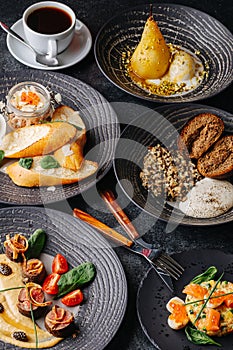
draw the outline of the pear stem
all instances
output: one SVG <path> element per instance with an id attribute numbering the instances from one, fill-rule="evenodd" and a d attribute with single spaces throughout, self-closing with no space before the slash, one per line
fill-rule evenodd
<path id="1" fill-rule="evenodd" d="M 150 9 L 149 16 L 152 17 L 153 15 L 153 4 L 150 4 Z"/>

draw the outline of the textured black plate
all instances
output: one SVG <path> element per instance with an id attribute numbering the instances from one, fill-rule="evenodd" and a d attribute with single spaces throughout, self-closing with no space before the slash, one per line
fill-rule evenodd
<path id="1" fill-rule="evenodd" d="M 159 4 L 153 3 L 153 9 L 154 19 L 156 20 L 167 43 L 170 43 L 184 47 L 194 53 L 199 50 L 200 52 L 199 58 L 210 67 L 208 78 L 205 78 L 199 87 L 183 96 L 163 97 L 150 94 L 136 86 L 126 74 L 126 71 L 122 62 L 122 53 L 128 51 L 132 51 L 137 45 L 139 41 L 146 21 L 149 13 L 149 4 L 136 7 L 132 9 L 126 10 L 108 21 L 101 29 L 96 39 L 94 48 L 96 60 L 100 69 L 103 73 L 110 81 L 123 90 L 135 96 L 152 101 L 168 103 L 175 102 L 189 102 L 207 98 L 216 94 L 228 86 L 232 81 L 232 76 L 233 60 L 232 55 L 233 37 L 229 30 L 223 26 L 220 22 L 207 14 L 185 6 L 169 4 Z"/>
<path id="2" fill-rule="evenodd" d="M 116 143 L 119 136 L 120 130 L 117 118 L 115 113 L 108 102 L 103 98 L 101 94 L 91 87 L 81 81 L 59 73 L 28 70 L 23 71 L 14 71 L 5 73 L 0 75 L 0 101 L 5 99 L 5 97 L 12 86 L 22 81 L 35 81 L 47 86 L 53 91 L 62 95 L 62 103 L 67 105 L 76 110 L 79 110 L 87 129 L 87 142 L 85 147 L 85 151 L 88 159 L 98 162 L 99 166 L 98 170 L 96 174 L 78 183 L 57 187 L 55 191 L 48 191 L 46 187 L 28 189 L 28 188 L 15 186 L 8 176 L 0 172 L 0 179 L 1 183 L 0 190 L 0 202 L 22 205 L 34 205 L 58 201 L 66 199 L 83 192 L 92 186 L 104 176 L 111 166 Z"/>
<path id="3" fill-rule="evenodd" d="M 198 225 L 202 226 L 219 224 L 229 222 L 233 220 L 233 209 L 222 215 L 215 218 L 201 219 L 185 216 L 178 210 L 167 204 L 164 197 L 159 199 L 149 194 L 147 190 L 141 185 L 140 172 L 143 166 L 143 159 L 147 152 L 147 147 L 152 146 L 158 143 L 162 143 L 171 150 L 175 146 L 179 130 L 181 129 L 190 118 L 201 113 L 212 113 L 221 117 L 224 122 L 226 132 L 233 133 L 233 116 L 229 113 L 219 109 L 207 106 L 195 104 L 185 104 L 181 106 L 180 104 L 166 105 L 153 110 L 148 109 L 128 126 L 123 132 L 117 146 L 115 155 L 114 166 L 115 173 L 120 184 L 123 190 L 130 199 L 138 206 L 153 216 L 172 223 L 191 225 Z"/>
<path id="4" fill-rule="evenodd" d="M 97 274 L 95 280 L 89 287 L 85 288 L 86 303 L 81 306 L 77 318 L 77 322 L 80 329 L 80 333 L 76 339 L 67 338 L 52 349 L 57 350 L 71 350 L 75 349 L 84 350 L 101 350 L 105 348 L 116 332 L 123 318 L 127 302 L 127 285 L 125 275 L 121 264 L 116 254 L 107 242 L 94 229 L 69 215 L 53 210 L 45 210 L 40 208 L 22 207 L 15 207 L 0 210 L 0 231 L 1 243 L 5 240 L 6 234 L 21 233 L 29 236 L 35 229 L 41 228 L 46 231 L 48 238 L 44 252 L 53 256 L 55 256 L 58 252 L 66 256 L 70 265 L 74 267 L 83 262 L 90 261 L 94 263 L 97 270 Z M 4 346 L 4 343 L 0 342 L 0 349 L 20 349 L 9 344 Z"/>
<path id="5" fill-rule="evenodd" d="M 142 328 L 149 339 L 157 349 L 164 350 L 172 349 L 176 350 L 199 350 L 203 349 L 208 350 L 218 348 L 213 346 L 197 346 L 188 341 L 183 330 L 174 331 L 168 326 L 167 321 L 169 314 L 166 308 L 166 304 L 173 295 L 162 283 L 160 279 L 156 274 L 153 269 L 150 269 L 145 276 L 140 285 L 137 297 L 137 309 L 138 315 Z M 189 283 L 192 278 L 205 270 L 210 266 L 216 266 L 220 275 L 224 270 L 224 279 L 233 281 L 233 256 L 217 250 L 212 250 L 194 250 L 172 255 L 185 269 L 183 276 L 178 281 L 174 282 L 174 295 L 184 299 L 185 295 L 182 292 L 184 286 Z M 225 337 L 216 339 L 217 342 L 221 343 L 224 350 L 231 350 L 233 347 L 233 334 Z"/>

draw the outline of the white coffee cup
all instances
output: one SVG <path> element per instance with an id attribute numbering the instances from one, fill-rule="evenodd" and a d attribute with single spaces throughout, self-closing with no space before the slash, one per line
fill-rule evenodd
<path id="1" fill-rule="evenodd" d="M 43 54 L 47 54 L 51 57 L 55 57 L 55 56 L 63 51 L 68 47 L 72 40 L 74 35 L 75 30 L 76 18 L 75 14 L 72 9 L 65 4 L 53 1 L 43 1 L 32 5 L 26 9 L 23 15 L 23 25 L 25 37 L 27 41 L 38 53 Z M 64 23 L 66 16 L 67 27 L 60 31 L 55 33 L 43 33 L 43 30 L 36 28 L 29 22 L 34 16 L 42 13 L 43 16 L 47 10 L 52 11 L 53 15 L 64 15 Z M 51 23 L 51 32 L 53 26 L 56 30 L 56 28 Z M 41 21 L 41 23 L 45 23 L 45 21 Z M 59 30 L 59 25 L 57 29 Z"/>

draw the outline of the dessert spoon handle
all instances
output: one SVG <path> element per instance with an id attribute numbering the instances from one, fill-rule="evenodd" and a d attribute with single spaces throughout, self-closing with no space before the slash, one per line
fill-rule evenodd
<path id="1" fill-rule="evenodd" d="M 0 25 L 3 30 L 21 42 L 29 48 L 32 49 L 30 45 L 19 35 L 14 31 L 7 26 L 7 25 L 0 21 Z"/>

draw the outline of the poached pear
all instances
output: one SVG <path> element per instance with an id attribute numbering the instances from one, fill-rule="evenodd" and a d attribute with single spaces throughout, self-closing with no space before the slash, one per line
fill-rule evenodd
<path id="1" fill-rule="evenodd" d="M 162 77 L 166 72 L 170 64 L 170 51 L 160 30 L 151 13 L 147 20 L 142 34 L 141 39 L 132 56 L 130 62 L 130 66 L 134 74 L 138 76 L 143 79 L 157 79 Z"/>

